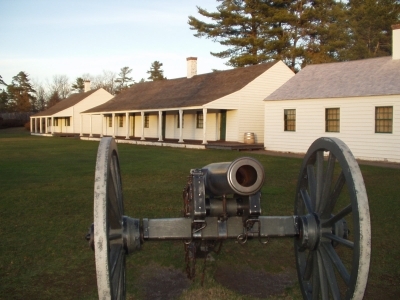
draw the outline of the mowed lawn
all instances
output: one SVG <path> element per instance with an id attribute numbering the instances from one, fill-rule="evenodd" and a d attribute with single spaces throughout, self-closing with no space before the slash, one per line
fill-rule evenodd
<path id="1" fill-rule="evenodd" d="M 19 129 L 0 130 L 0 299 L 97 299 L 97 291 L 93 253 L 84 238 L 89 226 L 93 221 L 93 181 L 98 143 L 71 138 L 51 138 L 30 136 L 28 132 Z M 137 218 L 181 217 L 183 204 L 182 194 L 190 169 L 201 167 L 213 162 L 230 161 L 241 156 L 253 156 L 263 164 L 266 174 L 266 183 L 262 190 L 262 202 L 263 215 L 292 215 L 296 185 L 301 159 L 276 157 L 231 151 L 217 150 L 192 150 L 119 144 L 119 150 L 126 215 Z M 361 169 L 366 184 L 370 205 L 372 228 L 372 259 L 368 285 L 365 299 L 399 299 L 400 292 L 400 169 L 377 167 L 362 165 Z M 243 267 L 275 273 L 284 272 L 295 273 L 293 241 L 289 238 L 271 240 L 267 246 L 261 246 L 255 239 L 242 246 L 232 241 L 225 242 L 221 252 L 207 268 L 203 288 L 199 283 L 199 278 L 179 299 L 196 299 L 196 295 L 202 295 L 203 299 L 253 299 L 228 290 L 213 279 L 218 266 L 227 265 Z M 144 244 L 141 250 L 127 258 L 127 294 L 130 299 L 142 299 L 143 293 L 140 284 L 143 280 L 142 275 L 148 267 L 165 267 L 185 271 L 183 242 L 170 242 L 149 242 Z M 274 299 L 298 299 L 300 294 L 296 283 Z M 201 273 L 202 263 L 198 263 L 198 273 Z"/>

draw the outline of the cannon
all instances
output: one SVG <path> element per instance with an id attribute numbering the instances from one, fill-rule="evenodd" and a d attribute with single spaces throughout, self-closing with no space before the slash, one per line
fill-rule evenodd
<path id="1" fill-rule="evenodd" d="M 261 189 L 265 180 L 264 168 L 255 158 L 243 157 L 230 162 L 213 163 L 203 167 L 191 170 L 186 185 L 183 190 L 183 216 L 176 218 L 152 219 L 136 219 L 124 215 L 122 187 L 117 146 L 111 137 L 103 137 L 99 145 L 95 173 L 94 196 L 94 221 L 86 238 L 95 253 L 97 283 L 99 299 L 125 299 L 125 262 L 126 256 L 140 249 L 142 244 L 151 240 L 183 240 L 185 245 L 188 278 L 194 278 L 195 269 L 192 263 L 194 258 L 216 250 L 225 239 L 236 239 L 240 245 L 252 239 L 265 245 L 271 237 L 286 237 L 294 239 L 295 260 L 300 288 L 304 299 L 362 299 L 367 283 L 371 249 L 371 231 L 367 193 L 358 164 L 348 147 L 338 138 L 320 138 L 313 142 L 305 155 L 299 174 L 294 202 L 294 214 L 289 216 L 261 216 Z"/>

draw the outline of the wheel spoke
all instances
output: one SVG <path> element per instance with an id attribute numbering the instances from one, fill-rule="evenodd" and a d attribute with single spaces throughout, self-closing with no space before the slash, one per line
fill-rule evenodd
<path id="1" fill-rule="evenodd" d="M 313 300 L 317 300 L 319 299 L 320 285 L 320 279 L 318 267 L 318 260 L 317 255 L 313 255 L 313 263 L 312 282 L 312 298 Z"/>
<path id="2" fill-rule="evenodd" d="M 120 233 L 112 233 L 114 234 L 110 234 L 108 239 L 110 240 L 108 241 L 112 241 L 115 240 L 120 239 L 122 238 L 122 234 Z"/>
<path id="3" fill-rule="evenodd" d="M 327 220 L 322 222 L 322 226 L 323 228 L 327 228 L 331 227 L 337 222 L 352 212 L 352 207 L 350 203 L 348 206 L 347 206 L 334 216 Z"/>
<path id="4" fill-rule="evenodd" d="M 350 276 L 346 268 L 343 263 L 331 244 L 332 243 L 322 243 L 322 246 L 326 251 L 330 259 L 335 266 L 340 275 L 347 286 L 349 286 L 350 280 Z"/>
<path id="5" fill-rule="evenodd" d="M 313 165 L 309 165 L 308 164 L 307 169 L 308 187 L 309 189 L 312 207 L 312 211 L 315 211 L 316 203 L 315 204 L 316 198 L 316 180 L 315 176 L 314 167 Z"/>
<path id="6" fill-rule="evenodd" d="M 324 179 L 324 185 L 322 193 L 321 204 L 320 209 L 319 207 L 319 212 L 322 213 L 326 210 L 326 208 L 329 204 L 329 195 L 332 182 L 335 165 L 336 161 L 336 158 L 330 151 L 328 159 L 328 163 Z"/>
<path id="7" fill-rule="evenodd" d="M 116 199 L 121 200 L 122 198 L 122 190 L 119 173 L 117 170 L 118 161 L 116 156 L 112 156 L 110 168 L 111 168 L 111 174 L 113 186 L 113 191 L 115 195 Z M 115 206 L 116 210 L 118 214 L 118 218 L 122 218 L 123 205 L 122 201 L 117 201 L 113 203 Z"/>
<path id="8" fill-rule="evenodd" d="M 313 256 L 314 252 L 313 251 L 309 251 L 306 262 L 306 264 L 303 276 L 303 280 L 305 281 L 309 281 L 311 277 L 313 268 L 314 254 Z"/>
<path id="9" fill-rule="evenodd" d="M 325 247 L 320 247 L 320 252 L 328 283 L 329 283 L 330 290 L 334 300 L 339 300 L 340 298 L 340 293 L 333 267 L 328 254 L 325 249 Z"/>
<path id="10" fill-rule="evenodd" d="M 318 212 L 320 211 L 322 194 L 323 188 L 323 179 L 324 155 L 324 151 L 318 151 L 316 154 L 316 190 L 315 199 L 316 203 L 315 207 L 315 211 Z"/>
<path id="11" fill-rule="evenodd" d="M 323 236 L 329 239 L 337 242 L 351 249 L 354 249 L 354 244 L 353 242 L 343 238 L 339 237 L 338 236 L 331 233 L 324 233 Z"/>
<path id="12" fill-rule="evenodd" d="M 309 213 L 315 212 L 313 210 L 313 209 L 312 205 L 311 200 L 306 189 L 301 189 L 300 192 L 301 198 L 302 198 L 308 212 Z"/>
<path id="13" fill-rule="evenodd" d="M 117 202 L 119 217 L 122 218 L 123 213 L 122 188 L 120 175 L 119 170 L 118 161 L 118 157 L 115 155 L 113 155 L 112 158 L 112 162 L 111 167 L 112 165 L 113 179 L 115 184 L 116 190 L 115 192 L 117 196 L 120 201 Z"/>
<path id="14" fill-rule="evenodd" d="M 322 213 L 324 215 L 329 215 L 332 213 L 337 201 L 346 182 L 346 180 L 343 171 L 342 171 L 339 176 L 335 184 L 335 186 L 331 194 L 328 198 L 328 202 L 329 204 Z"/>
<path id="15" fill-rule="evenodd" d="M 324 268 L 324 261 L 323 261 L 320 249 L 318 249 L 317 252 L 318 267 L 318 271 L 320 282 L 320 287 L 322 299 L 325 300 L 329 299 L 329 294 L 327 277 Z"/>
<path id="16" fill-rule="evenodd" d="M 112 291 L 115 296 L 118 295 L 121 283 L 122 278 L 123 280 L 122 273 L 124 268 L 123 263 L 124 265 L 124 253 L 122 245 L 118 244 L 120 245 L 111 245 L 110 254 L 110 260 L 111 266 L 110 279 L 114 288 L 114 290 Z M 116 296 L 114 299 L 118 299 Z"/>
<path id="17" fill-rule="evenodd" d="M 110 226 L 112 229 L 116 229 L 121 228 L 121 224 L 122 216 L 120 218 L 120 214 L 117 202 L 118 202 L 118 200 L 115 188 L 114 180 L 110 180 L 108 196 L 109 196 L 109 204 L 108 202 L 109 216 Z"/>

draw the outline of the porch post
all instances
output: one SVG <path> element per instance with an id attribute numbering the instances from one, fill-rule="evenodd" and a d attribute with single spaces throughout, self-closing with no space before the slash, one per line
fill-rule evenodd
<path id="1" fill-rule="evenodd" d="M 142 111 L 141 114 L 142 128 L 141 140 L 145 140 L 144 135 L 144 120 L 145 122 L 144 117 L 144 111 Z"/>
<path id="2" fill-rule="evenodd" d="M 42 126 L 43 128 L 42 123 L 42 118 L 41 117 L 39 118 L 40 122 L 39 126 L 40 132 L 41 134 L 42 132 Z"/>
<path id="3" fill-rule="evenodd" d="M 54 118 L 52 115 L 51 120 L 51 134 L 54 134 Z"/>
<path id="4" fill-rule="evenodd" d="M 93 137 L 92 128 L 92 114 L 90 114 L 90 132 L 89 137 Z"/>
<path id="5" fill-rule="evenodd" d="M 33 118 L 34 120 L 34 132 L 37 133 L 37 118 Z"/>
<path id="6" fill-rule="evenodd" d="M 203 140 L 202 144 L 207 144 L 206 134 L 207 124 L 207 108 L 203 108 Z"/>
<path id="7" fill-rule="evenodd" d="M 100 137 L 103 137 L 103 124 L 104 114 L 100 114 L 101 117 L 100 126 L 101 124 L 100 128 L 101 126 L 100 133 Z"/>
<path id="8" fill-rule="evenodd" d="M 159 130 L 159 137 L 158 141 L 163 141 L 162 136 L 162 111 L 159 111 L 158 125 L 159 129 L 158 132 Z"/>
<path id="9" fill-rule="evenodd" d="M 112 129 L 113 133 L 112 137 L 115 138 L 116 134 L 115 136 L 115 130 L 116 132 L 115 127 L 115 113 L 112 113 Z"/>
<path id="10" fill-rule="evenodd" d="M 30 118 L 30 133 L 34 132 L 33 131 L 33 122 L 34 118 Z"/>
<path id="11" fill-rule="evenodd" d="M 127 111 L 125 115 L 126 117 L 126 139 L 129 139 L 130 134 L 129 133 L 129 114 Z"/>
<path id="12" fill-rule="evenodd" d="M 43 133 L 47 134 L 48 132 L 48 117 L 45 117 L 45 132 Z"/>
<path id="13" fill-rule="evenodd" d="M 83 116 L 84 115 L 80 114 L 80 135 L 82 138 L 83 134 Z"/>
<path id="14" fill-rule="evenodd" d="M 177 142 L 182 143 L 184 142 L 183 139 L 183 111 L 182 109 L 179 109 L 179 126 L 180 124 L 179 129 L 179 141 Z"/>

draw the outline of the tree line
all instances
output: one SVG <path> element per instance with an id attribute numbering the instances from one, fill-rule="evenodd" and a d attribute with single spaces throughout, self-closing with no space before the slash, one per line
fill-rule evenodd
<path id="1" fill-rule="evenodd" d="M 210 52 L 213 56 L 228 60 L 226 64 L 233 67 L 242 67 L 280 59 L 295 72 L 309 64 L 345 61 L 391 55 L 392 39 L 391 26 L 400 22 L 400 0 L 227 0 L 217 0 L 218 4 L 215 12 L 210 12 L 198 6 L 197 10 L 201 17 L 189 16 L 188 22 L 190 29 L 196 32 L 193 36 L 209 38 L 228 48 L 220 52 Z M 39 111 L 45 109 L 66 98 L 73 92 L 83 92 L 84 80 L 90 80 L 92 88 L 103 88 L 114 95 L 136 83 L 129 77 L 132 70 L 128 67 L 123 67 L 118 75 L 110 71 L 103 71 L 103 74 L 95 76 L 84 74 L 71 85 L 68 78 L 63 75 L 54 76 L 52 81 L 45 87 L 37 82 L 31 82 L 24 71 L 14 76 L 11 83 L 7 84 L 0 78 L 0 82 L 5 88 L 0 90 L 0 111 Z M 166 79 L 161 69 L 162 63 L 155 61 L 148 72 L 150 81 Z M 142 78 L 138 83 L 146 81 Z"/>
<path id="2" fill-rule="evenodd" d="M 72 83 L 66 75 L 54 75 L 51 81 L 47 81 L 46 85 L 40 82 L 30 79 L 28 74 L 22 71 L 13 77 L 11 83 L 7 84 L 0 74 L 0 112 L 37 112 L 47 109 L 65 99 L 73 93 L 80 93 L 84 92 L 84 81 L 90 81 L 91 85 L 91 89 L 103 88 L 114 96 L 134 84 L 147 81 L 143 78 L 137 83 L 130 76 L 132 69 L 126 66 L 120 69 L 118 74 L 111 71 L 105 71 L 101 74 L 96 76 L 86 73 L 79 77 Z M 163 64 L 158 61 L 154 61 L 147 72 L 149 75 L 148 80 L 153 81 L 166 79 L 162 68 Z"/>
<path id="3" fill-rule="evenodd" d="M 274 0 L 217 0 L 219 4 L 214 13 L 197 6 L 200 19 L 190 15 L 188 22 L 190 29 L 196 31 L 195 36 L 208 38 L 228 48 L 224 51 L 218 52 L 210 52 L 213 56 L 228 60 L 227 65 L 234 67 L 240 67 L 257 64 L 274 60 L 283 60 L 292 70 L 297 71 L 306 65 L 311 64 L 344 61 L 391 55 L 392 35 L 391 26 L 400 22 L 400 0 Z"/>

